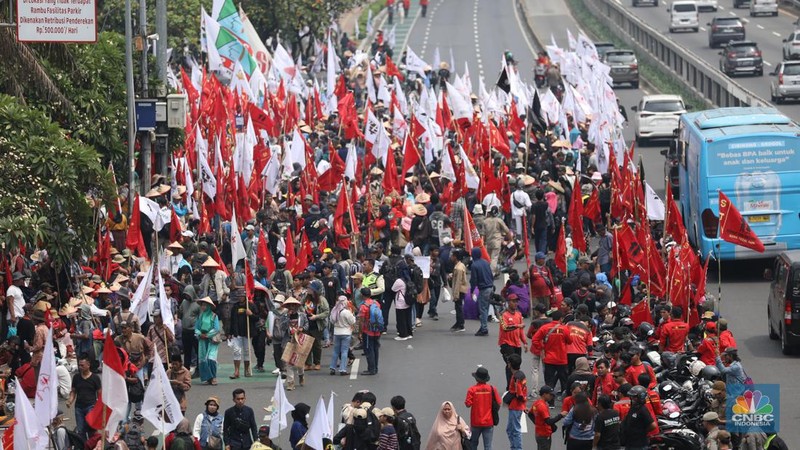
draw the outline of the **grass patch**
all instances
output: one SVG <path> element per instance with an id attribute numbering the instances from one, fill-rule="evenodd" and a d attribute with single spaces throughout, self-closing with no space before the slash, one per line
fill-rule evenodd
<path id="1" fill-rule="evenodd" d="M 661 93 L 673 93 L 681 95 L 686 105 L 691 107 L 695 110 L 702 110 L 707 109 L 707 102 L 693 91 L 685 87 L 681 82 L 676 80 L 674 74 L 665 71 L 660 67 L 651 63 L 647 60 L 639 59 L 639 65 L 640 75 L 656 90 Z M 597 41 L 613 42 L 619 48 L 626 48 L 630 46 L 619 38 L 603 23 L 597 19 L 585 4 L 583 0 L 565 0 L 573 17 L 590 36 Z"/>
<path id="2" fill-rule="evenodd" d="M 366 38 L 367 36 L 366 26 L 369 15 L 369 11 L 372 11 L 373 22 L 377 15 L 386 5 L 386 0 L 377 0 L 365 6 L 358 20 L 359 26 L 359 34 L 358 39 L 360 40 Z"/>

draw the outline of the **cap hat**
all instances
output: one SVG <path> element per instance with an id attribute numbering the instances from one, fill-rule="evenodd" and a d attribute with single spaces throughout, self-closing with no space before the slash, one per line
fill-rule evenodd
<path id="1" fill-rule="evenodd" d="M 708 411 L 710 412 L 706 412 L 701 419 L 705 422 L 709 422 L 718 421 L 719 417 L 718 413 L 712 411 Z"/>
<path id="2" fill-rule="evenodd" d="M 553 388 L 547 385 L 543 385 L 539 390 L 539 395 L 550 394 L 554 393 L 554 392 Z"/>
<path id="3" fill-rule="evenodd" d="M 710 391 L 713 395 L 716 395 L 722 392 L 726 392 L 726 384 L 724 381 L 718 380 L 714 382 Z"/>

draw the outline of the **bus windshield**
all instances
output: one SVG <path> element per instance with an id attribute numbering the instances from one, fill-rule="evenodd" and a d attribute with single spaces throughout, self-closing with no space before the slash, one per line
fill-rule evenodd
<path id="1" fill-rule="evenodd" d="M 733 140 L 713 143 L 708 146 L 707 161 L 708 176 L 734 176 L 742 173 L 765 172 L 793 172 L 800 168 L 800 153 L 792 147 L 797 143 L 790 138 L 778 137 L 766 137 L 762 139 Z"/>

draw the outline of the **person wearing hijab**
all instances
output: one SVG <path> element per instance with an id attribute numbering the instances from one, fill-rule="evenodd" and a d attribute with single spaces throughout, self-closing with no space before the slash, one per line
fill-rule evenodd
<path id="1" fill-rule="evenodd" d="M 293 423 L 291 427 L 289 441 L 290 439 L 291 448 L 295 448 L 300 441 L 305 435 L 308 429 L 307 415 L 310 411 L 310 406 L 304 403 L 298 403 L 295 408 L 291 413 Z"/>
<path id="2" fill-rule="evenodd" d="M 446 400 L 442 405 L 433 425 L 426 445 L 425 450 L 450 450 L 460 448 L 461 444 L 462 435 L 468 438 L 470 437 L 470 429 L 464 420 L 456 412 L 452 403 Z"/>
<path id="3" fill-rule="evenodd" d="M 612 290 L 612 285 L 609 283 L 608 278 L 606 274 L 602 272 L 601 272 L 596 275 L 596 283 L 598 286 L 601 285 L 605 286 L 608 290 Z"/>
<path id="4" fill-rule="evenodd" d="M 183 418 L 178 424 L 174 431 L 166 436 L 164 444 L 164 448 L 167 450 L 171 450 L 173 443 L 177 440 L 183 440 L 185 442 L 181 448 L 192 448 L 197 449 L 201 448 L 198 439 L 193 436 L 192 431 L 192 427 L 188 419 Z"/>
<path id="5" fill-rule="evenodd" d="M 573 241 L 571 237 L 567 237 L 565 240 L 566 246 L 567 268 L 567 276 L 573 272 L 577 269 L 578 260 L 580 256 L 579 250 L 573 247 Z"/>
<path id="6" fill-rule="evenodd" d="M 338 373 L 343 376 L 348 374 L 347 370 L 348 354 L 353 330 L 356 320 L 350 308 L 350 302 L 346 296 L 340 295 L 330 314 L 330 318 L 334 328 L 334 336 L 332 358 L 330 366 L 330 375 L 335 375 L 338 361 Z"/>
<path id="7" fill-rule="evenodd" d="M 218 317 L 214 311 L 214 304 L 210 297 L 205 297 L 196 301 L 200 306 L 200 312 L 195 324 L 195 334 L 198 340 L 198 366 L 201 382 L 211 385 L 216 385 L 217 361 L 219 342 L 214 339 L 221 331 L 220 322 Z"/>

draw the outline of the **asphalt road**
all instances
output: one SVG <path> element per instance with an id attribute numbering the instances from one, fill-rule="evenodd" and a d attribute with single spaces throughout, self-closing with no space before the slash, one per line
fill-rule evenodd
<path id="1" fill-rule="evenodd" d="M 731 0 L 719 0 L 719 11 L 700 13 L 700 29 L 698 33 L 686 32 L 669 33 L 668 28 L 669 19 L 664 1 L 658 8 L 648 6 L 632 7 L 629 0 L 615 0 L 638 17 L 652 26 L 686 49 L 715 67 L 719 67 L 720 49 L 711 49 L 708 45 L 709 28 L 706 24 L 715 16 L 723 17 L 736 16 L 746 21 L 745 28 L 746 38 L 757 43 L 762 52 L 765 64 L 763 77 L 735 76 L 735 81 L 765 100 L 770 101 L 770 79 L 775 78 L 768 75 L 782 59 L 782 39 L 786 38 L 796 28 L 794 22 L 799 18 L 782 10 L 777 17 L 765 16 L 749 17 L 749 9 L 733 9 Z M 800 103 L 794 102 L 775 106 L 796 121 L 800 119 Z"/>
<path id="2" fill-rule="evenodd" d="M 328 376 L 330 350 L 323 351 L 323 371 L 307 373 L 305 386 L 287 394 L 291 403 L 304 402 L 314 407 L 321 395 L 327 401 L 332 391 L 337 394 L 337 408 L 350 399 L 357 390 L 367 389 L 377 394 L 379 407 L 387 407 L 393 394 L 406 396 L 408 409 L 417 417 L 424 441 L 442 401 L 453 401 L 459 414 L 467 417 L 469 412 L 463 405 L 465 391 L 473 382 L 470 374 L 479 364 L 488 367 L 494 385 L 502 389 L 504 381 L 503 366 L 497 343 L 497 324 L 491 324 L 489 337 L 474 337 L 478 322 L 468 320 L 466 333 L 452 334 L 448 330 L 454 322 L 451 303 L 439 307 L 440 321 L 434 322 L 426 319 L 411 341 L 394 342 L 392 332 L 382 338 L 380 373 L 372 378 L 359 375 L 367 363 L 362 356 L 354 365 L 350 377 Z M 463 74 L 465 60 L 469 67 L 473 85 L 477 88 L 477 78 L 482 72 L 489 87 L 497 75 L 503 50 L 511 50 L 520 64 L 520 72 L 530 79 L 536 50 L 523 33 L 512 0 L 432 0 L 427 18 L 417 18 L 407 44 L 431 64 L 434 48 L 438 45 L 442 60 L 447 61 L 452 47 L 458 73 Z M 800 441 L 800 430 L 791 426 L 800 419 L 800 405 L 788 400 L 800 397 L 800 389 L 793 382 L 797 359 L 782 356 L 778 345 L 767 338 L 765 311 L 768 284 L 761 279 L 761 272 L 767 264 L 749 263 L 724 267 L 722 312 L 729 320 L 748 374 L 758 382 L 781 384 L 783 436 L 795 448 Z M 276 376 L 261 373 L 252 378 L 228 379 L 232 371 L 230 350 L 223 346 L 220 356 L 220 386 L 214 387 L 196 385 L 189 393 L 189 420 L 202 411 L 204 402 L 209 395 L 220 396 L 224 408 L 232 405 L 231 392 L 237 386 L 247 390 L 247 403 L 258 410 L 257 417 L 261 417 L 261 408 L 270 404 Z M 532 11 L 542 11 L 547 17 L 545 24 L 534 28 L 542 41 L 549 42 L 551 32 L 560 46 L 566 46 L 565 27 L 577 32 L 578 27 L 556 0 L 526 0 L 533 4 L 548 5 Z M 636 150 L 643 157 L 647 178 L 656 191 L 663 194 L 663 160 L 658 151 L 664 147 L 663 143 Z M 621 102 L 629 109 L 641 99 L 642 91 L 624 88 L 616 90 Z M 508 448 L 505 431 L 507 413 L 502 411 L 500 425 L 495 431 L 494 448 Z M 527 423 L 528 432 L 522 436 L 525 448 L 533 448 L 532 427 Z M 278 441 L 282 448 L 288 448 L 288 429 Z M 709 272 L 710 290 L 717 292 L 712 283 L 718 274 Z M 662 15 L 662 8 L 640 12 Z M 630 141 L 633 133 L 630 124 L 624 133 Z M 531 360 L 525 355 L 523 365 L 528 368 Z M 559 442 L 553 448 L 564 448 Z M 392 316 L 391 330 L 396 322 Z"/>

